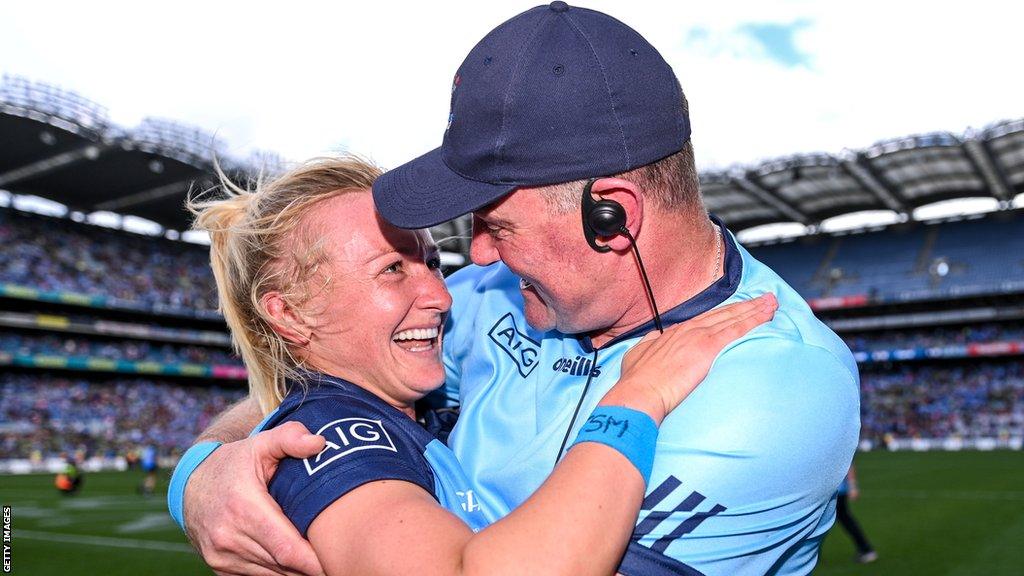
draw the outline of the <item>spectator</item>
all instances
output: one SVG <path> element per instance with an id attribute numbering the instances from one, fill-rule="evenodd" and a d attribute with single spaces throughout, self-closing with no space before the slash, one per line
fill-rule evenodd
<path id="1" fill-rule="evenodd" d="M 194 387 L 136 379 L 120 379 L 102 383 L 43 374 L 5 374 L 0 389 L 0 421 L 6 424 L 0 428 L 0 458 L 28 458 L 35 452 L 46 458 L 83 451 L 89 456 L 111 456 L 124 455 L 142 445 L 152 444 L 159 456 L 167 456 L 185 449 L 214 416 L 245 395 L 243 388 Z"/>

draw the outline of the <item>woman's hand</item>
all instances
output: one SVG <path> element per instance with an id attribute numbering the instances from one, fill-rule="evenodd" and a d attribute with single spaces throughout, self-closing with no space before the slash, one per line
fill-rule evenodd
<path id="1" fill-rule="evenodd" d="M 778 305 L 775 295 L 768 293 L 756 298 L 716 308 L 665 330 L 664 334 L 652 331 L 627 353 L 623 359 L 620 380 L 605 396 L 599 404 L 624 406 L 646 412 L 658 423 L 687 397 L 706 376 L 713 361 L 726 345 L 741 337 L 755 327 L 771 319 Z"/>

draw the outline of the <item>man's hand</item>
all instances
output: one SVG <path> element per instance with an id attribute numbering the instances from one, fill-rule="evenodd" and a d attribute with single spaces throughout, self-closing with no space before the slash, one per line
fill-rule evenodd
<path id="1" fill-rule="evenodd" d="M 312 434 L 300 423 L 290 422 L 250 438 L 224 444 L 212 453 L 192 474 L 185 489 L 184 517 L 188 535 L 208 565 L 220 576 L 241 574 L 264 575 L 314 576 L 323 574 L 323 570 L 311 546 L 297 531 L 268 492 L 267 486 L 283 457 L 305 458 L 319 453 L 325 447 L 325 438 Z"/>

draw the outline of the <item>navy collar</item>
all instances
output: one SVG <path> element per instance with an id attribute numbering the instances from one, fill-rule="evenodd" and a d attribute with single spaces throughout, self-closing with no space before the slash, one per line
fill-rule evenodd
<path id="1" fill-rule="evenodd" d="M 718 217 L 710 214 L 710 219 L 718 226 L 723 237 L 724 265 L 725 273 L 709 287 L 686 301 L 662 313 L 661 318 L 665 327 L 683 322 L 711 309 L 725 301 L 735 293 L 739 286 L 742 274 L 742 257 L 731 234 L 728 233 L 724 224 Z M 655 329 L 653 318 L 647 322 L 614 338 L 601 348 L 606 348 L 619 342 L 641 336 Z M 590 336 L 581 336 L 579 340 L 582 348 L 588 353 L 593 352 L 594 348 Z"/>
<path id="2" fill-rule="evenodd" d="M 304 396 L 309 392 L 325 388 L 335 388 L 378 402 L 385 402 L 372 393 L 358 385 L 342 378 L 325 373 L 310 369 L 297 368 L 298 379 L 288 379 L 288 396 L 300 393 Z"/>

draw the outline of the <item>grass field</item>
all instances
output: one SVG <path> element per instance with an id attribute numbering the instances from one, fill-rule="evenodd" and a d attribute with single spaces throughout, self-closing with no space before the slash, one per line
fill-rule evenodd
<path id="1" fill-rule="evenodd" d="M 1024 574 L 1024 454 L 1018 452 L 872 453 L 860 455 L 857 461 L 863 497 L 851 507 L 880 553 L 880 561 L 863 567 L 852 563 L 853 545 L 836 527 L 826 541 L 816 574 L 827 576 L 852 575 L 952 575 L 1019 576 Z M 87 475 L 82 492 L 74 497 L 60 497 L 52 485 L 52 476 L 0 476 L 0 503 L 13 506 L 13 573 L 36 576 L 93 574 L 116 575 L 164 575 L 209 574 L 166 514 L 163 494 L 147 499 L 135 493 L 142 473 L 105 473 Z"/>

